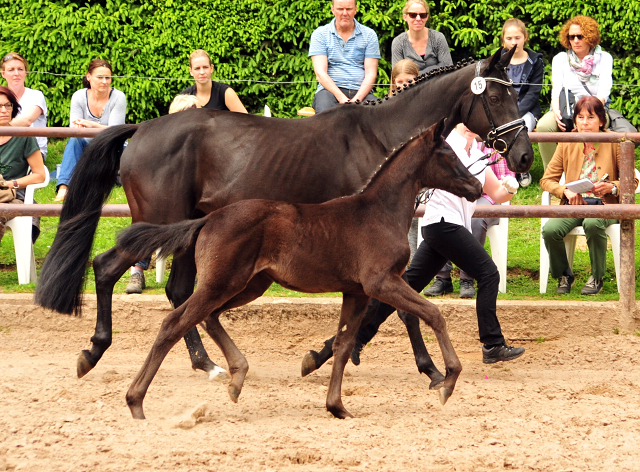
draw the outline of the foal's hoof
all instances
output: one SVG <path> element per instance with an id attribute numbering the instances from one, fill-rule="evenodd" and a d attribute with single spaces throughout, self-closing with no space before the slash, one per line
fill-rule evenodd
<path id="1" fill-rule="evenodd" d="M 230 377 L 226 370 L 216 365 L 215 366 L 215 367 L 208 372 L 209 374 L 209 380 L 212 381 L 225 381 L 230 379 Z"/>
<path id="2" fill-rule="evenodd" d="M 241 392 L 241 390 L 236 387 L 232 385 L 228 385 L 228 392 L 231 399 L 234 403 L 238 403 L 238 399 Z"/>
<path id="3" fill-rule="evenodd" d="M 354 418 L 354 415 L 353 415 L 347 411 L 344 407 L 338 408 L 331 408 L 327 407 L 328 411 L 335 417 L 340 419 L 353 418 Z"/>
<path id="4" fill-rule="evenodd" d="M 316 360 L 318 356 L 317 352 L 312 350 L 307 353 L 304 357 L 302 363 L 301 374 L 303 378 L 318 369 Z"/>
<path id="5" fill-rule="evenodd" d="M 77 378 L 81 378 L 84 376 L 96 366 L 92 363 L 89 358 L 90 352 L 84 349 L 80 354 L 77 360 Z"/>
<path id="6" fill-rule="evenodd" d="M 452 391 L 451 391 L 445 387 L 441 387 L 439 391 L 439 395 L 440 403 L 444 406 L 452 394 Z"/>

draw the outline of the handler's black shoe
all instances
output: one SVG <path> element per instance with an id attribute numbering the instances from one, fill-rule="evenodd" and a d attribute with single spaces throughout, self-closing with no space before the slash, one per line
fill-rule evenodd
<path id="1" fill-rule="evenodd" d="M 565 294 L 570 293 L 571 289 L 575 283 L 575 277 L 570 268 L 564 272 L 562 276 L 559 280 L 558 287 L 556 291 L 557 294 Z"/>
<path id="2" fill-rule="evenodd" d="M 431 286 L 424 290 L 422 294 L 429 296 L 440 296 L 446 293 L 453 293 L 453 287 L 451 279 L 447 279 L 436 277 L 436 279 Z"/>
<path id="3" fill-rule="evenodd" d="M 354 347 L 350 356 L 352 363 L 357 367 L 360 363 L 360 354 L 364 346 L 356 337 L 356 341 Z"/>
<path id="4" fill-rule="evenodd" d="M 581 291 L 581 295 L 593 295 L 597 294 L 602 290 L 603 286 L 603 279 L 596 280 L 593 276 L 590 276 L 587 282 Z"/>
<path id="5" fill-rule="evenodd" d="M 483 363 L 490 364 L 502 361 L 508 361 L 513 360 L 524 354 L 525 350 L 523 347 L 514 347 L 510 346 L 505 343 L 505 344 L 500 345 L 489 348 L 485 346 L 482 347 L 483 357 Z"/>

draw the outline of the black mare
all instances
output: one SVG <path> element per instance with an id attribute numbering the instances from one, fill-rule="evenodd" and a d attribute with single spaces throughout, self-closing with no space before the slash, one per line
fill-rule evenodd
<path id="1" fill-rule="evenodd" d="M 442 351 L 447 373 L 438 386 L 441 404 L 445 404 L 453 392 L 462 367 L 449 338 L 444 319 L 437 307 L 413 290 L 401 277 L 410 256 L 407 234 L 413 218 L 413 204 L 418 193 L 425 186 L 441 188 L 472 201 L 480 197 L 483 187 L 468 171 L 441 135 L 445 120 L 441 120 L 392 154 L 361 192 L 319 204 L 298 204 L 256 199 L 239 201 L 211 213 L 204 218 L 167 225 L 134 224 L 119 235 L 117 249 L 129 257 L 139 258 L 158 247 L 165 253 L 180 252 L 195 244 L 195 258 L 199 277 L 197 290 L 188 300 L 165 318 L 148 356 L 125 397 L 134 419 L 144 419 L 143 401 L 149 386 L 168 352 L 188 330 L 200 323 L 224 353 L 232 377 L 227 389 L 233 402 L 237 403 L 249 365 L 218 319 L 228 309 L 244 305 L 261 296 L 274 281 L 292 290 L 312 293 L 343 292 L 343 303 L 334 346 L 336 355 L 326 400 L 327 409 L 336 417 L 345 418 L 351 416 L 342 403 L 341 388 L 343 373 L 365 310 L 372 296 L 419 317 L 432 327 Z"/>
<path id="2" fill-rule="evenodd" d="M 114 126 L 100 133 L 85 150 L 74 172 L 63 209 L 57 234 L 43 267 L 35 299 L 43 307 L 69 314 L 80 311 L 85 272 L 101 208 L 115 183 L 119 170 L 134 222 L 166 224 L 199 217 L 236 201 L 254 198 L 305 203 L 317 203 L 353 193 L 365 183 L 392 150 L 441 118 L 447 117 L 446 134 L 460 121 L 480 135 L 496 138 L 495 127 L 520 120 L 515 90 L 493 80 L 506 81 L 510 54 L 502 55 L 498 52 L 476 72 L 476 64 L 461 63 L 420 77 L 414 84 L 385 99 L 369 105 L 346 104 L 305 119 L 279 119 L 198 109 L 165 116 L 141 124 Z M 135 261 L 120 254 L 113 248 L 93 259 L 97 298 L 97 321 L 91 349 L 82 351 L 78 359 L 77 373 L 80 378 L 94 367 L 112 342 L 112 293 L 114 285 Z M 166 292 L 174 307 L 181 306 L 193 292 L 196 272 L 193 250 L 174 257 Z M 506 155 L 509 168 L 517 172 L 528 171 L 533 160 L 533 151 L 526 132 L 509 127 L 503 137 L 512 142 Z M 217 367 L 207 356 L 196 328 L 185 335 L 194 368 L 210 372 Z M 471 91 L 471 82 L 477 74 L 489 79 L 481 102 Z M 123 143 L 130 138 L 129 144 L 122 153 Z"/>

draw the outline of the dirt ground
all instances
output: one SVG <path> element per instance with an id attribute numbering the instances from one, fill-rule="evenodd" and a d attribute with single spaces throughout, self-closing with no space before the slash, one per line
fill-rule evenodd
<path id="1" fill-rule="evenodd" d="M 144 404 L 147 421 L 132 420 L 125 402 L 126 391 L 149 350 L 163 317 L 170 311 L 162 297 L 136 296 L 114 303 L 114 342 L 97 367 L 83 379 L 76 379 L 75 365 L 78 352 L 88 347 L 95 322 L 94 301 L 88 299 L 85 317 L 77 318 L 45 312 L 31 305 L 29 296 L 5 296 L 0 301 L 0 470 L 46 471 L 136 471 L 153 470 L 236 471 L 402 471 L 425 470 L 447 471 L 518 470 L 582 471 L 640 470 L 640 368 L 637 362 L 640 340 L 631 330 L 616 329 L 615 304 L 549 305 L 500 304 L 499 313 L 505 334 L 528 350 L 521 359 L 491 366 L 483 365 L 474 325 L 473 302 L 443 303 L 441 307 L 464 368 L 455 392 L 445 407 L 439 404 L 437 392 L 428 391 L 428 378 L 417 373 L 404 328 L 394 315 L 363 353 L 361 366 L 348 365 L 343 386 L 343 402 L 356 419 L 338 420 L 325 411 L 325 397 L 329 380 L 330 365 L 302 379 L 299 364 L 309 348 L 319 349 L 336 328 L 340 300 L 268 301 L 230 314 L 222 320 L 250 363 L 250 371 L 238 404 L 231 403 L 224 383 L 208 381 L 205 373 L 192 371 L 183 342 L 171 351 L 151 386 Z M 438 366 L 443 364 L 431 331 L 423 330 Z M 211 339 L 203 339 L 215 362 L 227 366 Z"/>

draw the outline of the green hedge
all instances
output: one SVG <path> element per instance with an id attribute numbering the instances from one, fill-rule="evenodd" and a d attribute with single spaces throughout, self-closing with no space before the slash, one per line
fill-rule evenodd
<path id="1" fill-rule="evenodd" d="M 192 1 L 158 0 L 139 1 L 115 0 L 85 2 L 36 0 L 0 0 L 2 54 L 15 50 L 25 55 L 34 71 L 45 71 L 63 75 L 29 74 L 26 85 L 44 91 L 50 108 L 49 125 L 64 125 L 68 123 L 70 97 L 81 85 L 81 79 L 63 74 L 83 74 L 91 58 L 100 57 L 111 61 L 116 75 L 147 77 L 165 77 L 175 80 L 152 80 L 133 78 L 117 78 L 114 83 L 128 98 L 128 122 L 137 122 L 165 114 L 173 95 L 189 84 L 188 79 L 188 55 L 193 49 L 204 48 L 212 55 L 216 69 L 215 76 L 223 80 L 235 79 L 252 82 L 230 82 L 250 111 L 259 112 L 266 103 L 276 116 L 294 116 L 298 108 L 311 104 L 315 83 L 263 84 L 257 81 L 301 82 L 314 80 L 312 66 L 307 54 L 311 31 L 332 19 L 329 0 L 196 0 Z M 562 0 L 501 2 L 496 0 L 433 0 L 430 26 L 444 33 L 448 40 L 455 60 L 470 56 L 482 58 L 497 50 L 502 22 L 513 15 L 522 19 L 530 26 L 532 49 L 543 53 L 548 64 L 546 82 L 550 82 L 550 60 L 561 48 L 556 37 L 563 21 L 578 13 L 596 17 L 601 26 L 603 48 L 614 56 L 614 82 L 638 85 L 638 42 L 635 33 L 640 25 L 640 10 L 618 0 L 587 0 L 579 3 Z M 390 49 L 392 38 L 404 30 L 400 12 L 404 2 L 389 0 L 361 0 L 357 19 L 378 32 L 382 53 L 378 81 L 386 84 L 390 71 Z M 615 106 L 636 124 L 640 124 L 640 89 L 636 87 L 615 87 L 612 96 Z M 543 102 L 548 103 L 550 89 L 543 89 Z M 387 89 L 380 87 L 375 93 L 382 96 Z"/>

